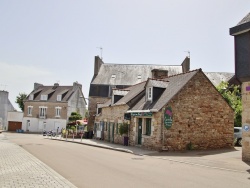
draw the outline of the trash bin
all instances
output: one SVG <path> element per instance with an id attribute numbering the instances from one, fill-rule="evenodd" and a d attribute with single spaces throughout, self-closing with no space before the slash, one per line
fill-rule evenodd
<path id="1" fill-rule="evenodd" d="M 87 138 L 89 138 L 89 132 L 85 132 L 85 133 L 84 137 Z"/>
<path id="2" fill-rule="evenodd" d="M 124 136 L 124 146 L 128 146 L 128 139 L 129 137 L 128 136 Z"/>

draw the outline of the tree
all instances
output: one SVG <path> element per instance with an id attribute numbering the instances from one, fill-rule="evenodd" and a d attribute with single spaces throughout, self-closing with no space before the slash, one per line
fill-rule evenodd
<path id="1" fill-rule="evenodd" d="M 240 86 L 237 86 L 233 85 L 229 86 L 228 82 L 222 82 L 217 86 L 217 90 L 221 93 L 224 98 L 233 109 L 234 111 L 234 125 L 238 127 L 241 127 L 242 125 L 242 108 L 241 91 Z"/>
<path id="2" fill-rule="evenodd" d="M 82 118 L 82 116 L 78 113 L 76 112 L 72 112 L 70 118 L 69 116 L 69 121 L 74 121 L 83 119 Z"/>
<path id="3" fill-rule="evenodd" d="M 19 93 L 19 96 L 16 97 L 16 101 L 15 101 L 19 106 L 19 107 L 23 112 L 24 110 L 24 102 L 27 97 L 27 94 L 23 93 Z"/>

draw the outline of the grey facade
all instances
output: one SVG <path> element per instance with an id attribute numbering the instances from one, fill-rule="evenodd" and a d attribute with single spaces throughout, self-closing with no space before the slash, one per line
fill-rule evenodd
<path id="1" fill-rule="evenodd" d="M 8 116 L 7 115 L 9 111 L 13 111 L 15 110 L 13 106 L 9 100 L 8 97 L 9 93 L 6 91 L 0 91 L 0 129 L 6 130 L 8 125 L 7 118 Z"/>
<path id="2" fill-rule="evenodd" d="M 234 40 L 235 60 L 235 72 L 236 78 L 240 80 L 241 82 L 250 81 L 250 13 L 248 13 L 237 25 L 237 26 L 230 28 L 230 35 L 234 36 Z"/>

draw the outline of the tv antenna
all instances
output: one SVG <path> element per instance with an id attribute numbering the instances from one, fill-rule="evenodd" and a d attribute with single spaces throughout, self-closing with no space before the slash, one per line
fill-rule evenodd
<path id="1" fill-rule="evenodd" d="M 4 89 L 1 90 L 4 91 L 6 89 L 7 85 L 1 84 L 0 83 L 0 87 Z"/>
<path id="2" fill-rule="evenodd" d="M 190 51 L 183 51 L 187 53 L 188 53 L 188 58 L 190 58 Z"/>
<path id="3" fill-rule="evenodd" d="M 100 51 L 100 58 L 103 59 L 102 57 L 102 53 L 103 49 L 102 47 L 97 47 Z"/>

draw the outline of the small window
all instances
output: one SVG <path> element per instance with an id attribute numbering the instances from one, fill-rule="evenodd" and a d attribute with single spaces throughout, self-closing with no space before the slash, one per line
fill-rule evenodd
<path id="1" fill-rule="evenodd" d="M 150 136 L 151 134 L 151 119 L 150 118 L 146 118 L 146 135 Z"/>
<path id="2" fill-rule="evenodd" d="M 152 100 L 152 87 L 149 87 L 148 90 L 148 100 Z"/>
<path id="3" fill-rule="evenodd" d="M 27 115 L 30 116 L 32 115 L 32 112 L 33 106 L 28 106 L 28 108 Z"/>
<path id="4" fill-rule="evenodd" d="M 57 95 L 57 101 L 61 101 L 62 97 L 62 95 Z"/>
<path id="5" fill-rule="evenodd" d="M 47 100 L 48 95 L 41 95 L 41 100 Z"/>
<path id="6" fill-rule="evenodd" d="M 115 74 L 112 74 L 111 78 L 114 78 L 112 79 L 116 78 L 116 75 Z"/>
<path id="7" fill-rule="evenodd" d="M 32 93 L 29 97 L 29 100 L 33 100 L 34 99 L 34 95 Z"/>
<path id="8" fill-rule="evenodd" d="M 141 75 L 139 75 L 138 74 L 137 79 L 141 79 Z"/>
<path id="9" fill-rule="evenodd" d="M 56 115 L 54 116 L 59 117 L 61 116 L 61 107 L 57 107 L 55 108 L 56 110 Z"/>
<path id="10" fill-rule="evenodd" d="M 45 118 L 46 116 L 47 107 L 39 107 L 39 117 L 41 118 Z"/>

